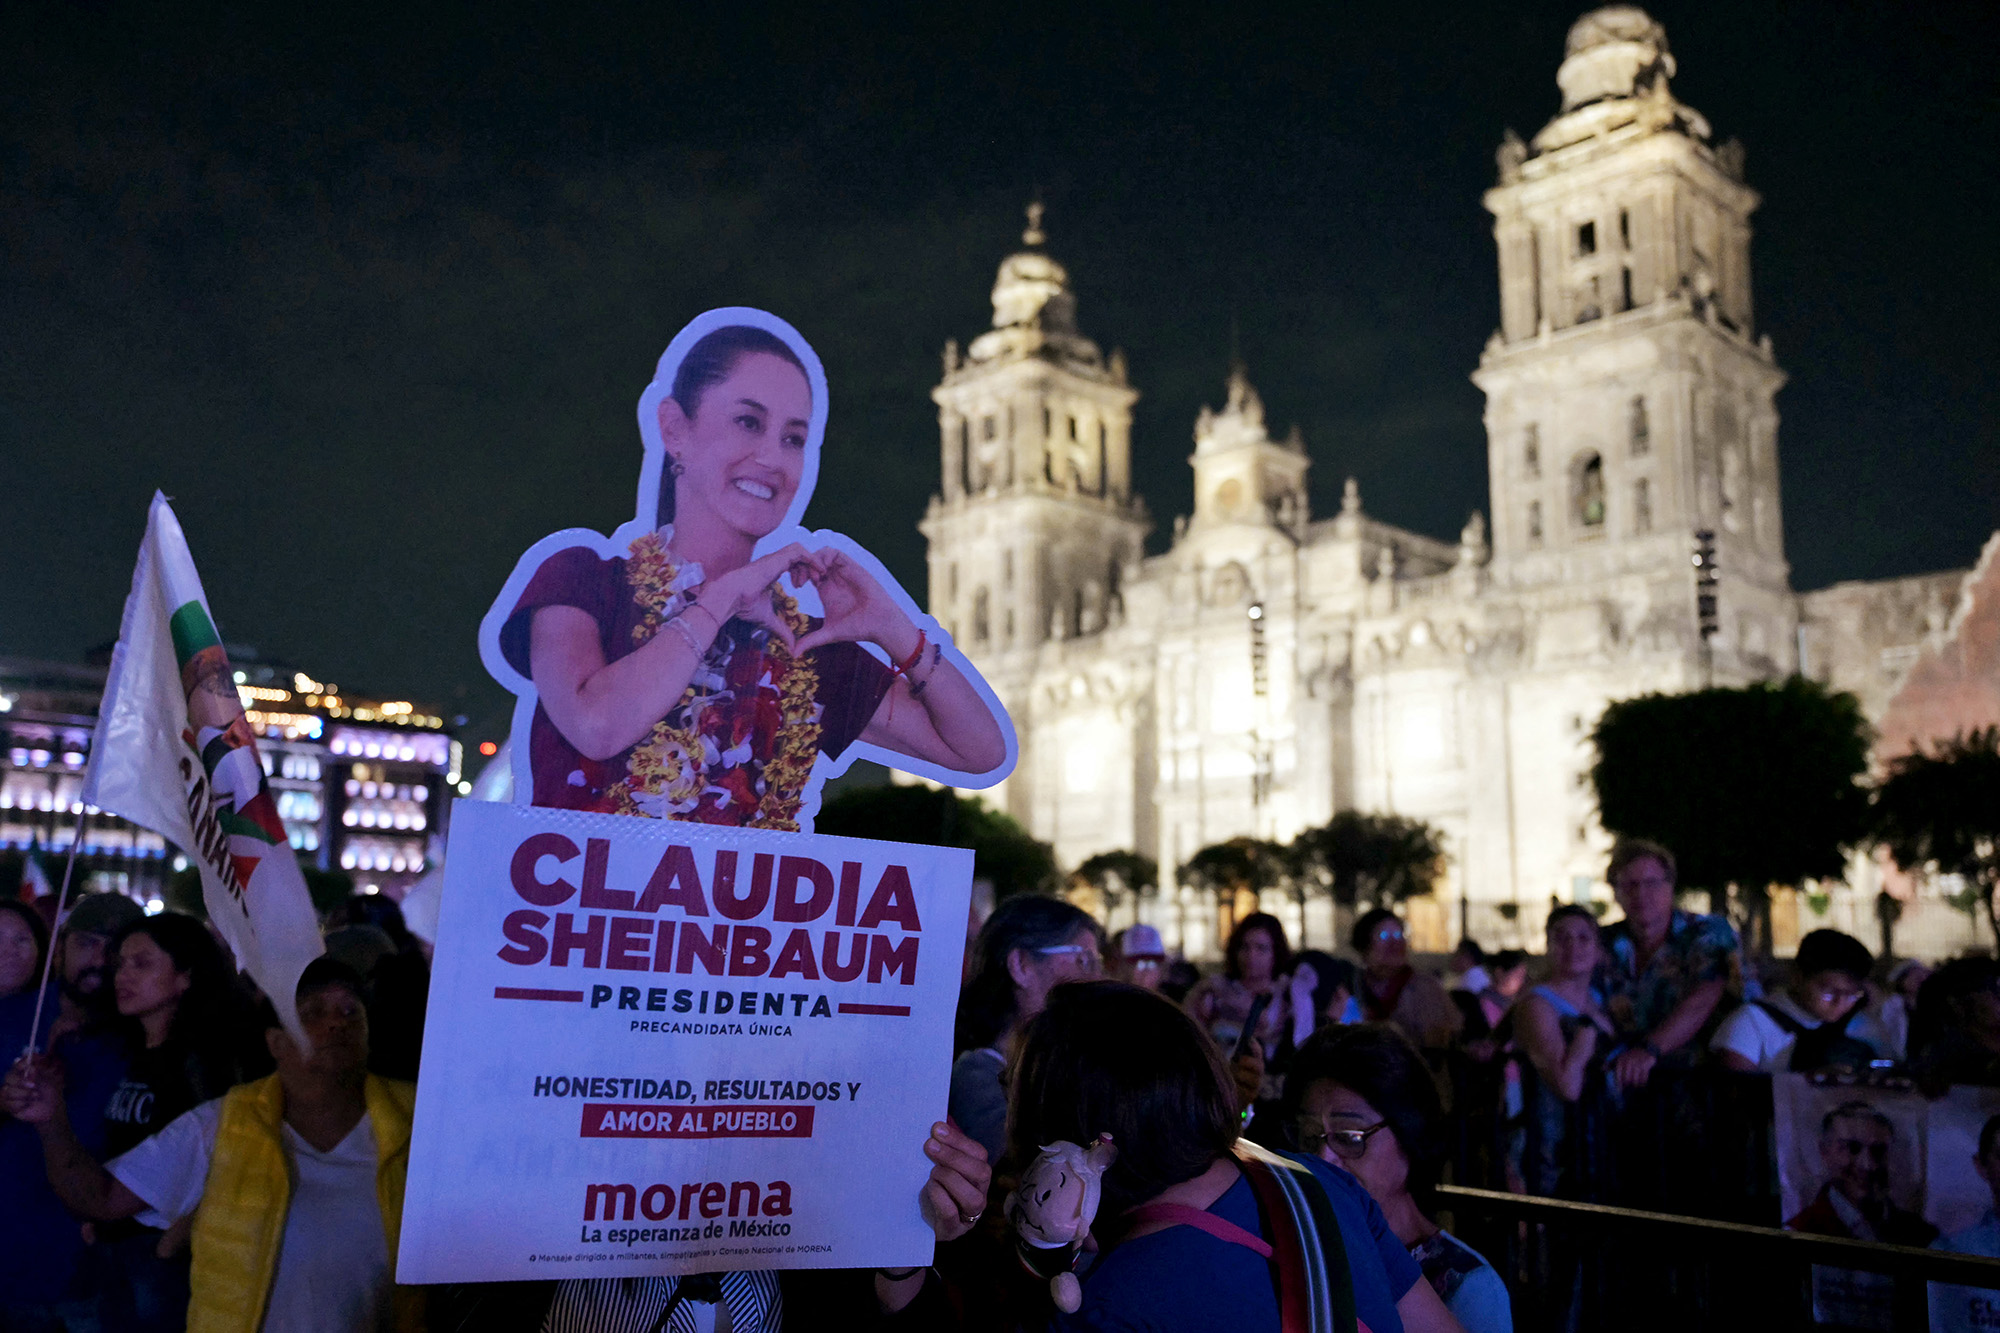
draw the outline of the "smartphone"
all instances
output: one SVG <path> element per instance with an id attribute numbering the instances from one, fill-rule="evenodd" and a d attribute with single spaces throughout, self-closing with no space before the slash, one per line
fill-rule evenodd
<path id="1" fill-rule="evenodd" d="M 1273 996 L 1269 994 L 1258 995 L 1254 1000 L 1233 1052 L 1232 1059 L 1239 1058 L 1249 1054 L 1262 1018 L 1272 1001 Z"/>

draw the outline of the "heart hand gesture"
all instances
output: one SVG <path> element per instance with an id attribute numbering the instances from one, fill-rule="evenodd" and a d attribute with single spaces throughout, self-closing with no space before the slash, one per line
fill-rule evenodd
<path id="1" fill-rule="evenodd" d="M 706 581 L 690 610 L 701 610 L 714 616 L 716 633 L 733 616 L 765 627 L 793 653 L 806 651 L 795 639 L 791 627 L 778 612 L 772 598 L 781 577 L 790 574 L 796 583 L 817 581 L 819 562 L 801 543 L 791 543 L 740 568 Z"/>
<path id="2" fill-rule="evenodd" d="M 873 642 L 898 661 L 917 649 L 920 632 L 865 567 L 838 550 L 826 549 L 811 555 L 812 579 L 821 600 L 825 619 L 819 628 L 799 638 L 795 651 L 802 653 L 835 642 Z"/>

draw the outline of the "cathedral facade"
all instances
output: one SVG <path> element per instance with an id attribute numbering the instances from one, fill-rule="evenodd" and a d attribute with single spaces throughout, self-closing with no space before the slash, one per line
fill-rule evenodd
<path id="1" fill-rule="evenodd" d="M 1805 669 L 1887 699 L 1896 653 L 1926 633 L 1925 611 L 1958 575 L 1854 586 L 1802 597 L 1791 589 L 1782 533 L 1777 395 L 1786 378 L 1753 318 L 1749 221 L 1757 204 L 1735 143 L 1712 144 L 1709 124 L 1670 90 L 1675 64 L 1660 26 L 1634 7 L 1614 5 L 1575 24 L 1558 75 L 1563 110 L 1527 143 L 1509 133 L 1486 197 L 1498 250 L 1499 322 L 1472 376 L 1485 395 L 1491 521 L 1475 513 L 1454 542 L 1402 529 L 1371 517 L 1353 478 L 1335 515 L 1310 512 L 1305 442 L 1271 434 L 1259 395 L 1241 366 L 1194 424 L 1194 507 L 1161 555 L 1143 552 L 1151 521 L 1131 482 L 1128 367 L 1081 332 L 1068 273 L 1046 253 L 1038 212 L 993 286 L 993 327 L 946 356 L 937 388 L 943 484 L 920 525 L 929 543 L 929 608 L 1000 693 L 1020 732 L 1020 766 L 994 798 L 1073 866 L 1096 852 L 1131 849 L 1157 859 L 1166 878 L 1198 849 L 1239 835 L 1285 840 L 1347 808 L 1420 817 L 1444 832 L 1450 865 L 1429 933 L 1439 942 L 1467 922 L 1489 943 L 1535 941 L 1552 902 L 1600 898 L 1608 838 L 1595 819 L 1588 736 L 1605 703 L 1643 693 L 1749 682 Z M 1173 902 L 1172 883 L 1148 916 L 1192 955 L 1210 952 L 1220 922 Z M 1711 544 L 1722 577 L 1705 607 L 1694 552 Z M 1855 648 L 1857 616 L 1875 638 Z"/>

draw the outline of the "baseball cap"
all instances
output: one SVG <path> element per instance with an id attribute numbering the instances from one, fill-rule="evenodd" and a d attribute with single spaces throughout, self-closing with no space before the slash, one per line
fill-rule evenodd
<path id="1" fill-rule="evenodd" d="M 1120 933 L 1118 939 L 1119 956 L 1124 959 L 1163 958 L 1166 953 L 1163 940 L 1155 927 L 1144 923 L 1131 926 Z"/>
<path id="2" fill-rule="evenodd" d="M 63 932 L 103 935 L 112 935 L 145 918 L 145 912 L 138 903 L 116 892 L 93 892 L 80 895 L 65 916 L 61 928 Z"/>

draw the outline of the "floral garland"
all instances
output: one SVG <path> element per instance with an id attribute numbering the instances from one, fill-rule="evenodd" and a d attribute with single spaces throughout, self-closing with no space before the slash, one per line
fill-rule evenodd
<path id="1" fill-rule="evenodd" d="M 627 776 L 606 792 L 616 813 L 796 831 L 798 810 L 819 749 L 822 708 L 817 702 L 818 671 L 808 657 L 793 655 L 780 640 L 760 630 L 740 639 L 722 626 L 679 701 L 628 754 Z M 669 554 L 670 526 L 633 541 L 625 573 L 635 602 L 645 612 L 631 634 L 637 648 L 695 602 L 705 573 L 695 561 L 677 567 Z M 796 638 L 812 628 L 793 597 L 776 589 L 773 604 Z"/>

